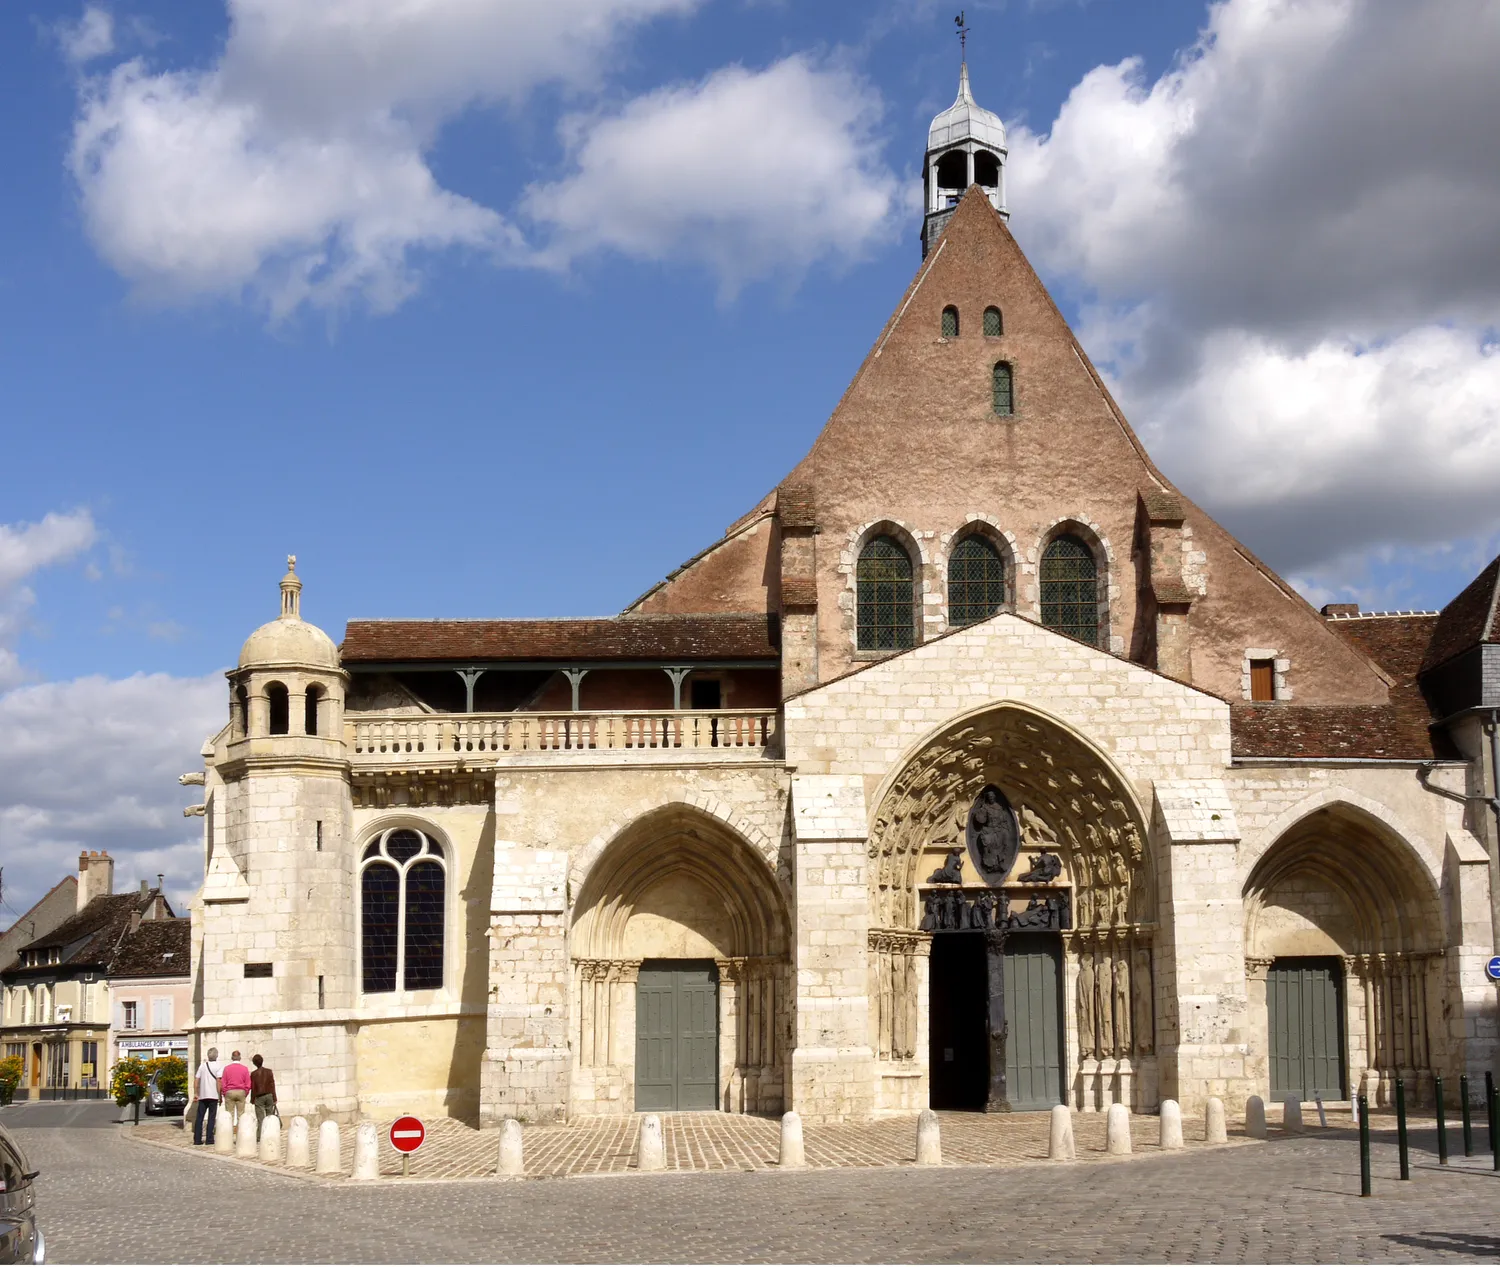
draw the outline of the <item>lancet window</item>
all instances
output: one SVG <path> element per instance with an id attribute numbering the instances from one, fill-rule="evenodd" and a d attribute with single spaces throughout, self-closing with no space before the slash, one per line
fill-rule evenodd
<path id="1" fill-rule="evenodd" d="M 981 535 L 970 535 L 957 542 L 949 557 L 948 576 L 949 625 L 956 626 L 971 624 L 988 618 L 1000 610 L 1005 600 L 1005 564 L 997 549 Z"/>
<path id="2" fill-rule="evenodd" d="M 911 558 L 899 543 L 889 536 L 877 536 L 866 544 L 859 557 L 856 574 L 857 602 L 857 643 L 860 650 L 903 650 L 915 645 L 913 570 Z"/>
<path id="3" fill-rule="evenodd" d="M 1097 565 L 1093 553 L 1085 542 L 1076 536 L 1065 534 L 1054 539 L 1045 549 L 1040 568 L 1041 618 L 1045 626 L 1094 645 L 1098 644 L 1099 628 Z"/>
<path id="4" fill-rule="evenodd" d="M 442 845 L 424 833 L 407 827 L 387 831 L 365 848 L 361 862 L 361 936 L 362 988 L 366 994 L 395 992 L 398 980 L 406 990 L 436 989 L 443 985 L 445 921 L 446 861 Z"/>

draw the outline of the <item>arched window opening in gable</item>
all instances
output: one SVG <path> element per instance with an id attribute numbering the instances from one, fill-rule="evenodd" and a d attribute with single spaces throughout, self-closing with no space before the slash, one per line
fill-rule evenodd
<path id="1" fill-rule="evenodd" d="M 949 626 L 963 626 L 987 619 L 1000 611 L 1005 601 L 1005 565 L 999 551 L 982 536 L 976 534 L 965 537 L 955 545 L 949 557 L 948 574 Z"/>
<path id="2" fill-rule="evenodd" d="M 857 645 L 860 650 L 902 650 L 915 646 L 915 621 L 912 559 L 894 538 L 882 535 L 871 539 L 861 551 L 856 570 L 857 608 Z"/>
<path id="3" fill-rule="evenodd" d="M 974 182 L 987 189 L 998 188 L 1000 167 L 998 156 L 985 150 L 976 150 L 974 154 Z"/>
<path id="4" fill-rule="evenodd" d="M 1012 415 L 1014 411 L 1014 389 L 1012 368 L 1009 363 L 999 361 L 992 369 L 992 405 L 995 414 L 1005 416 Z"/>
<path id="5" fill-rule="evenodd" d="M 990 306 L 985 309 L 983 315 L 983 334 L 987 337 L 1000 337 L 1003 333 L 1003 323 L 1000 310 L 996 307 Z"/>
<path id="6" fill-rule="evenodd" d="M 268 702 L 269 734 L 274 735 L 285 735 L 289 733 L 289 695 L 287 687 L 280 683 L 271 683 L 265 688 Z"/>
<path id="7" fill-rule="evenodd" d="M 365 993 L 394 993 L 399 982 L 404 990 L 437 989 L 443 985 L 445 956 L 446 868 L 442 847 L 423 833 L 406 827 L 387 831 L 363 850 L 361 881 L 361 986 Z"/>
<path id="8" fill-rule="evenodd" d="M 953 150 L 941 156 L 936 165 L 936 178 L 939 189 L 962 191 L 968 187 L 968 154 L 962 150 Z"/>
<path id="9" fill-rule="evenodd" d="M 1098 587 L 1098 570 L 1093 552 L 1083 540 L 1071 534 L 1057 536 L 1045 549 L 1040 567 L 1041 619 L 1045 626 L 1093 645 L 1098 645 L 1099 632 Z"/>
<path id="10" fill-rule="evenodd" d="M 956 338 L 959 334 L 959 316 L 957 308 L 951 305 L 944 308 L 941 315 L 941 335 L 945 338 Z"/>
<path id="11" fill-rule="evenodd" d="M 236 685 L 233 692 L 231 710 L 232 734 L 237 738 L 243 738 L 248 735 L 250 713 L 248 692 L 243 685 Z"/>
<path id="12" fill-rule="evenodd" d="M 304 733 L 310 736 L 320 735 L 320 710 L 325 694 L 322 688 L 315 686 L 309 686 L 306 691 L 304 705 Z"/>

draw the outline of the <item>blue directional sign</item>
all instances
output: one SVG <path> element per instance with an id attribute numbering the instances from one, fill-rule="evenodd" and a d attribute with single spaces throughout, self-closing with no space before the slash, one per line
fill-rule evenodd
<path id="1" fill-rule="evenodd" d="M 1500 956 L 1493 956 L 1487 961 L 1486 968 L 1487 976 L 1493 981 L 1500 981 Z"/>

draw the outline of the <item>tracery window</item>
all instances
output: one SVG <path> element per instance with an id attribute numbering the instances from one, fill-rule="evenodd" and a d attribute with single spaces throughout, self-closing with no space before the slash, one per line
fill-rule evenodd
<path id="1" fill-rule="evenodd" d="M 943 338 L 953 338 L 959 335 L 959 317 L 958 310 L 951 305 L 942 309 L 941 320 L 941 333 Z"/>
<path id="2" fill-rule="evenodd" d="M 424 833 L 409 827 L 388 830 L 365 848 L 361 863 L 361 941 L 362 987 L 365 994 L 395 992 L 399 980 L 405 990 L 440 988 L 443 983 L 446 870 L 443 846 Z"/>
<path id="3" fill-rule="evenodd" d="M 992 306 L 985 309 L 983 315 L 983 334 L 988 337 L 997 337 L 1003 335 L 1003 325 L 1000 310 Z"/>
<path id="4" fill-rule="evenodd" d="M 994 413 L 998 415 L 1011 415 L 1014 411 L 1013 369 L 1007 362 L 998 362 L 992 369 L 992 403 Z"/>
<path id="5" fill-rule="evenodd" d="M 989 618 L 1001 609 L 1005 598 L 1005 568 L 999 552 L 986 538 L 976 534 L 968 536 L 959 541 L 950 554 L 948 568 L 948 586 L 949 624 L 953 626 L 967 625 Z"/>
<path id="6" fill-rule="evenodd" d="M 1094 645 L 1098 644 L 1099 628 L 1097 563 L 1089 546 L 1076 535 L 1061 535 L 1054 539 L 1045 550 L 1040 567 L 1041 619 L 1045 626 Z"/>
<path id="7" fill-rule="evenodd" d="M 900 650 L 915 646 L 912 560 L 900 544 L 889 536 L 877 536 L 869 541 L 861 551 L 856 570 L 857 605 L 857 645 L 860 650 Z"/>

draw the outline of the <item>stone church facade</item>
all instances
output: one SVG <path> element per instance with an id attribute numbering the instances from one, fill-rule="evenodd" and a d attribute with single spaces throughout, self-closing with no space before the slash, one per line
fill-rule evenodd
<path id="1" fill-rule="evenodd" d="M 800 1113 L 812 1120 L 947 1108 L 1152 1107 L 1169 1095 L 1191 1109 L 1210 1095 L 1389 1099 L 1396 1076 L 1429 1101 L 1434 1075 L 1481 1077 L 1496 1061 L 1496 993 L 1483 968 L 1495 945 L 1497 719 L 1500 715 L 1500 559 L 1439 614 L 1316 610 L 1180 491 L 1151 460 L 1006 227 L 1004 128 L 972 99 L 965 71 L 957 103 L 934 121 L 928 144 L 922 265 L 811 450 L 753 510 L 616 618 L 585 620 L 349 621 L 341 645 L 301 618 L 296 571 L 283 578 L 281 616 L 252 634 L 229 678 L 227 726 L 203 747 L 205 882 L 194 908 L 195 1043 L 264 1053 L 287 1111 L 347 1118 L 398 1113 L 552 1121 L 650 1108 Z"/>

